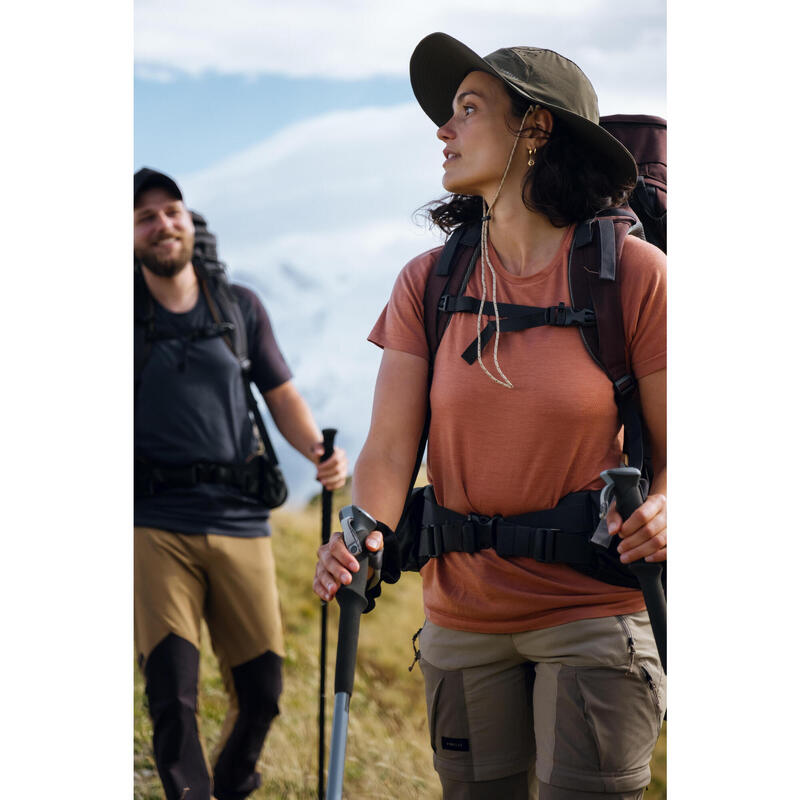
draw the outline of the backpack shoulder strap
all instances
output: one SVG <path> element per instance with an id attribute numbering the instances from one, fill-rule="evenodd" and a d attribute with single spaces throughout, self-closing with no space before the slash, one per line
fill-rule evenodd
<path id="1" fill-rule="evenodd" d="M 433 362 L 440 343 L 452 315 L 444 313 L 443 302 L 446 295 L 453 294 L 459 296 L 463 293 L 473 269 L 479 251 L 480 233 L 480 222 L 462 224 L 448 238 L 436 264 L 429 275 L 424 296 L 424 321 L 430 356 L 429 361 L 432 376 Z"/>
<path id="2" fill-rule="evenodd" d="M 200 269 L 196 263 L 195 265 L 200 285 L 214 319 L 217 323 L 228 323 L 230 327 L 228 332 L 224 336 L 225 342 L 237 358 L 245 372 L 250 368 L 246 325 L 241 307 L 223 269 L 209 269 L 209 263 L 205 261 Z M 221 267 L 220 262 L 215 263 Z"/>
<path id="3" fill-rule="evenodd" d="M 624 452 L 628 455 L 629 464 L 646 472 L 647 446 L 645 431 L 641 416 L 637 383 L 633 373 L 624 329 L 620 286 L 623 279 L 621 257 L 626 238 L 636 220 L 633 214 L 623 209 L 609 209 L 577 226 L 570 253 L 568 271 L 570 295 L 573 306 L 595 309 L 596 326 L 579 328 L 586 349 L 611 380 L 625 432 Z"/>
<path id="4" fill-rule="evenodd" d="M 215 235 L 208 229 L 205 218 L 196 211 L 190 211 L 195 230 L 195 244 L 192 262 L 203 292 L 213 317 L 218 324 L 226 322 L 233 326 L 224 339 L 245 370 L 249 367 L 247 332 L 241 308 L 228 281 L 225 264 L 218 259 Z"/>
<path id="5" fill-rule="evenodd" d="M 134 388 L 138 386 L 141 375 L 148 360 L 152 349 L 152 342 L 147 334 L 153 330 L 155 310 L 153 299 L 147 287 L 139 264 L 135 261 L 134 269 Z"/>
<path id="6" fill-rule="evenodd" d="M 568 276 L 572 307 L 594 308 L 597 323 L 595 327 L 580 329 L 585 345 L 594 359 L 604 370 L 615 385 L 630 374 L 630 363 L 624 332 L 620 292 L 620 261 L 625 239 L 636 220 L 634 215 L 621 209 L 612 209 L 614 214 L 603 214 L 579 224 L 575 232 L 569 256 Z"/>
<path id="7" fill-rule="evenodd" d="M 423 302 L 424 324 L 429 351 L 429 359 L 427 391 L 429 396 L 432 383 L 434 363 L 439 345 L 452 315 L 443 312 L 442 301 L 454 288 L 460 296 L 466 286 L 479 253 L 480 233 L 480 222 L 462 224 L 449 236 L 436 264 L 427 279 Z M 428 401 L 426 417 L 418 446 L 417 453 L 406 498 L 406 510 L 420 468 L 427 443 L 430 423 L 430 405 Z"/>

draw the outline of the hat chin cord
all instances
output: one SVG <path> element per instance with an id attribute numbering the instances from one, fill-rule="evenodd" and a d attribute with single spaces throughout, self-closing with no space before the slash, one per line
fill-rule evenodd
<path id="1" fill-rule="evenodd" d="M 476 316 L 477 344 L 477 358 L 481 368 L 493 381 L 506 388 L 513 389 L 513 384 L 503 372 L 498 361 L 498 350 L 500 335 L 500 318 L 496 296 L 496 272 L 490 260 L 488 248 L 488 225 L 491 218 L 491 212 L 498 198 L 507 175 L 523 129 L 528 114 L 533 110 L 533 106 L 529 106 L 522 118 L 521 124 L 517 133 L 500 183 L 492 201 L 487 205 L 484 198 L 483 203 L 484 211 L 481 228 L 481 272 L 482 294 L 479 310 Z M 496 328 L 495 332 L 493 354 L 494 365 L 501 378 L 495 377 L 484 364 L 482 359 L 481 324 L 486 298 L 487 290 L 485 271 L 487 263 L 492 276 L 492 301 Z"/>

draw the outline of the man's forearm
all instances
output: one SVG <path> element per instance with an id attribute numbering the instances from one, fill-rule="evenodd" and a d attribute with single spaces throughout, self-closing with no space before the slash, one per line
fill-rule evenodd
<path id="1" fill-rule="evenodd" d="M 315 421 L 308 405 L 290 380 L 278 387 L 265 393 L 264 397 L 271 415 L 282 436 L 300 453 L 313 462 L 317 461 L 314 450 L 315 446 L 322 441 L 322 435 Z"/>

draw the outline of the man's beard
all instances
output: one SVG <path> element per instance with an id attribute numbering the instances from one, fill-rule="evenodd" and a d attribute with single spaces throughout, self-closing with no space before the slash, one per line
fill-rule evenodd
<path id="1" fill-rule="evenodd" d="M 134 255 L 153 273 L 161 277 L 172 277 L 181 271 L 191 259 L 194 245 L 194 238 L 192 234 L 185 233 L 180 235 L 181 245 L 180 249 L 173 255 L 165 257 L 157 255 L 154 247 L 135 250 Z"/>

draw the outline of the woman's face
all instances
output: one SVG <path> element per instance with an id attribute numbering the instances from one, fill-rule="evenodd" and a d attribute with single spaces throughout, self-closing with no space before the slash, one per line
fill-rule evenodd
<path id="1" fill-rule="evenodd" d="M 511 115 L 511 101 L 501 81 L 485 72 L 475 71 L 468 74 L 459 86 L 453 100 L 453 116 L 438 130 L 437 135 L 446 145 L 442 185 L 448 192 L 469 195 L 479 195 L 489 199 L 496 191 L 504 172 L 515 138 L 509 128 L 515 121 Z M 509 172 L 524 171 L 527 155 L 521 142 Z M 517 126 L 522 120 L 516 120 Z"/>

